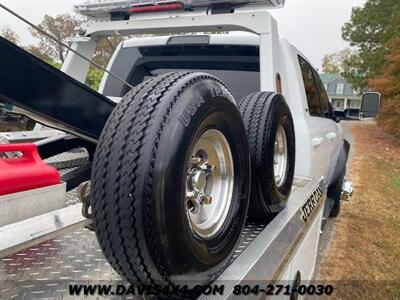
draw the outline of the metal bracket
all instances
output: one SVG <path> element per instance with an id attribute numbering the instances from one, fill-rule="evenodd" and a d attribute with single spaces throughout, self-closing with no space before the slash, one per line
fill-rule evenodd
<path id="1" fill-rule="evenodd" d="M 79 42 L 89 42 L 91 41 L 91 37 L 79 36 L 74 36 L 76 37 L 72 37 L 66 38 L 66 42 L 70 43 Z"/>
<path id="2" fill-rule="evenodd" d="M 82 204 L 82 214 L 84 218 L 88 219 L 92 219 L 92 216 L 90 198 L 91 185 L 90 181 L 87 181 L 80 184 L 77 190 L 77 195 L 80 200 L 81 200 Z M 85 228 L 90 229 L 88 230 L 94 231 L 93 223 L 92 223 L 85 225 Z"/>

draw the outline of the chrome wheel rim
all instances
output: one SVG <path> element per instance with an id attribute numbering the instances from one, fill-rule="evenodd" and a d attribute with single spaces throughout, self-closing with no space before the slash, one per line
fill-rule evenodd
<path id="1" fill-rule="evenodd" d="M 187 170 L 185 206 L 190 226 L 194 233 L 204 238 L 210 238 L 216 235 L 223 225 L 228 215 L 232 200 L 234 177 L 234 167 L 231 150 L 228 141 L 220 131 L 212 129 L 204 132 L 194 146 Z"/>
<path id="2" fill-rule="evenodd" d="M 275 141 L 274 154 L 274 170 L 275 182 L 278 187 L 282 186 L 286 178 L 287 160 L 288 153 L 287 148 L 287 140 L 285 131 L 282 125 L 278 125 L 276 137 Z"/>

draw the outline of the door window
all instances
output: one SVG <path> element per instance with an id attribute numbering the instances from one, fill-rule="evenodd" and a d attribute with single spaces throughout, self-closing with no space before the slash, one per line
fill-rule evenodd
<path id="1" fill-rule="evenodd" d="M 318 91 L 321 108 L 322 116 L 326 117 L 330 117 L 329 102 L 329 98 L 327 94 L 326 90 L 317 72 L 313 69 L 312 68 L 314 76 Z"/>
<path id="2" fill-rule="evenodd" d="M 299 55 L 299 61 L 303 79 L 308 105 L 308 107 L 310 115 L 317 116 L 321 116 L 321 110 L 317 86 L 316 86 L 311 66 L 301 57 Z"/>
<path id="3" fill-rule="evenodd" d="M 329 98 L 325 89 L 324 85 L 321 80 L 318 74 L 306 60 L 299 56 L 299 61 L 306 93 L 309 110 L 310 115 L 314 116 L 327 117 L 327 118 L 331 117 Z"/>

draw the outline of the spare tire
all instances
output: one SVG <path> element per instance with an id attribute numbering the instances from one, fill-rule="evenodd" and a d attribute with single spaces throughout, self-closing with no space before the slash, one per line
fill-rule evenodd
<path id="1" fill-rule="evenodd" d="M 245 128 L 232 96 L 225 86 L 216 78 L 204 73 L 178 72 L 161 75 L 143 83 L 131 90 L 116 107 L 106 124 L 99 141 L 93 164 L 91 201 L 95 231 L 102 250 L 112 267 L 130 282 L 154 286 L 185 285 L 191 282 L 202 284 L 213 280 L 213 276 L 228 262 L 240 238 L 248 209 L 250 181 L 250 158 Z"/>
<path id="2" fill-rule="evenodd" d="M 249 95 L 241 101 L 239 107 L 245 124 L 249 142 L 251 156 L 252 178 L 252 184 L 251 197 L 249 211 L 249 217 L 256 220 L 264 222 L 269 220 L 284 207 L 288 199 L 293 183 L 295 163 L 295 134 L 292 116 L 289 108 L 283 96 L 272 92 L 258 92 Z"/>

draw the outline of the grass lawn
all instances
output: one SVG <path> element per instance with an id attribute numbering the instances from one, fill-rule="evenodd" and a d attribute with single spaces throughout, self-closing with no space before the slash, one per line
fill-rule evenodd
<path id="1" fill-rule="evenodd" d="M 352 126 L 355 143 L 355 153 L 348 176 L 353 182 L 355 193 L 350 202 L 343 203 L 341 215 L 335 221 L 333 239 L 320 268 L 319 279 L 329 282 L 336 287 L 333 298 L 340 299 L 400 299 L 400 141 L 395 140 L 380 130 L 373 122 L 361 122 Z"/>

